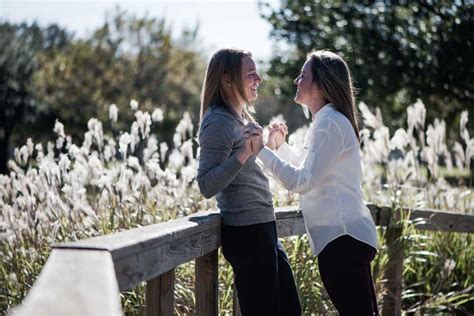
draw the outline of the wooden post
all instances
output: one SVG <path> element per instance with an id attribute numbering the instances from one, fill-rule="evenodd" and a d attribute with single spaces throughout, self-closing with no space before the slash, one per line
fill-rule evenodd
<path id="1" fill-rule="evenodd" d="M 196 316 L 218 316 L 218 251 L 217 249 L 205 255 L 200 257 L 195 260 L 195 285 L 196 307 Z"/>
<path id="2" fill-rule="evenodd" d="M 402 228 L 398 226 L 387 227 L 386 236 L 386 242 L 388 250 L 388 263 L 383 278 L 385 281 L 385 290 L 386 292 L 383 297 L 382 315 L 388 315 L 401 316 L 401 299 L 402 283 L 403 261 L 403 251 Z"/>
<path id="3" fill-rule="evenodd" d="M 165 273 L 148 281 L 147 282 L 146 287 L 145 316 L 173 316 L 174 300 L 174 269 L 173 269 Z"/>
<path id="4" fill-rule="evenodd" d="M 234 283 L 233 288 L 233 316 L 241 316 L 241 312 L 239 303 L 237 290 Z"/>

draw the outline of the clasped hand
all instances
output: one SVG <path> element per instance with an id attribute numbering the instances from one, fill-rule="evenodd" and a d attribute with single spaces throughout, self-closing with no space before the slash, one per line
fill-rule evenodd
<path id="1" fill-rule="evenodd" d="M 268 126 L 269 131 L 269 135 L 268 140 L 266 144 L 267 147 L 273 150 L 277 150 L 285 141 L 288 131 L 286 124 L 282 122 L 275 122 Z"/>
<path id="2" fill-rule="evenodd" d="M 285 140 L 286 136 L 288 132 L 287 126 L 282 122 L 277 122 L 268 126 L 269 132 L 268 141 L 264 146 L 263 137 L 263 128 L 259 124 L 255 123 L 250 123 L 245 126 L 243 133 L 245 145 L 245 150 L 250 154 L 257 155 L 261 150 L 265 146 L 272 150 L 278 149 Z"/>

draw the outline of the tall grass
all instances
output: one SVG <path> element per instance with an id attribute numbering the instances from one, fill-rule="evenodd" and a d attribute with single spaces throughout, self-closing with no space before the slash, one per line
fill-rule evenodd
<path id="1" fill-rule="evenodd" d="M 132 100 L 131 105 L 135 112 L 135 120 L 128 131 L 117 132 L 113 128 L 118 116 L 117 109 L 113 104 L 110 108 L 110 130 L 104 131 L 102 122 L 91 118 L 82 144 L 74 144 L 61 123 L 57 121 L 54 130 L 58 137 L 44 146 L 28 140 L 25 145 L 15 150 L 15 160 L 10 162 L 10 175 L 0 176 L 0 246 L 1 250 L 0 277 L 0 314 L 21 302 L 34 282 L 46 260 L 53 244 L 100 235 L 168 220 L 190 214 L 199 210 L 216 209 L 215 200 L 204 200 L 199 193 L 195 179 L 197 167 L 195 132 L 190 116 L 186 112 L 176 128 L 171 148 L 153 133 L 153 129 L 162 122 L 163 112 L 157 108 L 152 114 L 138 110 L 139 104 Z M 411 208 L 428 207 L 459 212 L 472 213 L 474 202 L 472 193 L 466 183 L 453 186 L 447 183 L 440 169 L 453 170 L 462 174 L 470 174 L 470 164 L 474 151 L 474 143 L 466 129 L 467 111 L 461 114 L 460 136 L 457 143 L 447 146 L 445 139 L 445 122 L 437 120 L 425 127 L 425 106 L 419 101 L 408 109 L 407 128 L 390 133 L 378 109 L 373 114 L 363 102 L 359 105 L 365 127 L 362 131 L 363 189 L 366 200 L 376 204 Z M 473 301 L 474 291 L 472 259 L 474 254 L 471 234 L 423 232 L 416 230 L 417 221 L 402 220 L 403 242 L 405 247 L 403 307 L 406 312 L 419 314 L 432 313 L 467 314 L 474 309 Z M 285 239 L 284 244 L 295 272 L 305 315 L 335 313 L 319 277 L 315 256 L 311 254 L 305 235 Z M 194 265 L 192 262 L 176 268 L 175 312 L 179 315 L 190 314 L 194 307 Z M 219 261 L 219 310 L 228 315 L 232 309 L 232 271 L 221 255 Z M 144 307 L 144 284 L 122 294 L 122 304 L 126 315 L 141 315 Z M 385 228 L 379 228 L 381 250 L 372 265 L 380 299 L 384 291 L 383 273 L 387 263 L 387 253 L 384 241 Z M 297 196 L 270 180 L 276 206 L 292 204 L 297 206 Z M 303 127 L 288 137 L 291 145 L 301 144 L 307 127 Z"/>

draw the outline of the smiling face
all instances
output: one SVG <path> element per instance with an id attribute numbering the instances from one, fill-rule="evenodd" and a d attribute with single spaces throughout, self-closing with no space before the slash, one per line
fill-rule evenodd
<path id="1" fill-rule="evenodd" d="M 294 101 L 299 104 L 302 104 L 310 106 L 314 101 L 317 92 L 317 88 L 316 84 L 313 80 L 313 76 L 311 68 L 311 61 L 307 60 L 304 64 L 300 74 L 294 81 L 294 84 L 297 85 L 297 89 Z"/>
<path id="2" fill-rule="evenodd" d="M 255 101 L 258 95 L 257 90 L 258 85 L 260 84 L 262 80 L 257 71 L 256 65 L 253 59 L 249 56 L 243 56 L 242 59 L 242 66 L 241 71 L 243 88 L 245 93 L 245 97 L 246 97 L 248 101 Z"/>

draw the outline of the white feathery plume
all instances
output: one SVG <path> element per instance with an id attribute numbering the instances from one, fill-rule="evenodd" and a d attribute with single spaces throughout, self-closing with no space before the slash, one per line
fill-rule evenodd
<path id="1" fill-rule="evenodd" d="M 131 99 L 130 104 L 131 109 L 134 111 L 136 111 L 138 109 L 139 103 L 137 100 Z"/>
<path id="2" fill-rule="evenodd" d="M 109 107 L 109 119 L 113 122 L 117 122 L 118 116 L 118 106 L 117 108 L 116 104 L 111 104 Z"/>

